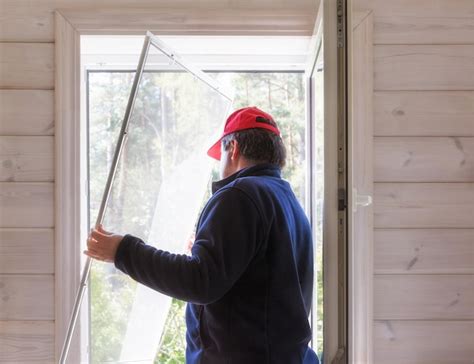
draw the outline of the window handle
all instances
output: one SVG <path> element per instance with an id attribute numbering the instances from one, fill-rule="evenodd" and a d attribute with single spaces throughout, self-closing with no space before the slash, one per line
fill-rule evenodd
<path id="1" fill-rule="evenodd" d="M 353 188 L 353 212 L 357 211 L 358 206 L 362 207 L 366 207 L 372 204 L 373 203 L 373 199 L 372 195 L 366 195 L 360 194 L 358 193 L 356 188 Z"/>

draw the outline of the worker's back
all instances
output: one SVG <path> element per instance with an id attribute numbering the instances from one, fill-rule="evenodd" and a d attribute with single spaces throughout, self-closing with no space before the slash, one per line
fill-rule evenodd
<path id="1" fill-rule="evenodd" d="M 247 364 L 280 363 L 284 364 L 301 363 L 318 363 L 317 356 L 307 347 L 312 335 L 308 320 L 311 303 L 313 280 L 313 255 L 310 225 L 288 182 L 280 178 L 280 167 L 270 164 L 261 164 L 243 170 L 228 178 L 214 184 L 214 194 L 206 206 L 200 219 L 193 254 L 219 265 L 221 260 L 228 263 L 222 267 L 223 276 L 227 274 L 232 283 L 227 291 L 203 304 L 189 304 L 187 308 L 187 363 L 243 363 Z M 218 253 L 208 251 L 214 247 L 208 243 L 210 234 L 214 234 L 214 246 L 223 244 Z M 224 242 L 220 237 L 233 236 Z M 226 279 L 217 276 L 216 280 Z"/>

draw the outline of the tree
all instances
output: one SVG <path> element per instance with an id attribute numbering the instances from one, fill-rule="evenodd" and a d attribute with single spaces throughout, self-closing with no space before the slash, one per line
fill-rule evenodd
<path id="1" fill-rule="evenodd" d="M 151 198 L 159 187 L 164 173 L 196 149 L 201 142 L 194 130 L 216 124 L 216 120 L 209 120 L 222 106 L 215 95 L 186 73 L 166 72 L 146 72 L 142 78 L 132 117 L 126 145 L 112 190 L 104 224 L 112 231 L 146 236 L 156 199 Z M 282 174 L 292 185 L 301 204 L 305 201 L 306 156 L 305 135 L 305 106 L 303 78 L 302 73 L 220 73 L 211 75 L 218 80 L 229 80 L 235 91 L 234 109 L 254 105 L 272 114 L 281 131 L 287 150 L 287 163 Z M 99 206 L 133 77 L 133 73 L 119 72 L 91 72 L 89 76 L 90 162 L 90 218 L 93 226 Z M 99 363 L 118 359 L 136 284 L 110 265 L 94 264 L 91 276 L 91 303 L 92 363 Z M 185 339 L 184 302 L 173 300 L 155 363 L 184 363 Z"/>

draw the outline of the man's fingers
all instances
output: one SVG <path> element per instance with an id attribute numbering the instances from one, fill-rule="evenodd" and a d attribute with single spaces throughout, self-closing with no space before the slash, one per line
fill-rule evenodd
<path id="1" fill-rule="evenodd" d="M 100 249 L 96 249 L 96 246 L 91 246 L 87 248 L 87 251 L 91 252 L 93 254 L 100 255 Z"/>
<path id="2" fill-rule="evenodd" d="M 101 223 L 98 228 L 98 231 L 102 232 L 104 234 L 109 235 L 113 235 L 113 233 L 105 230 L 102 225 Z"/>
<path id="3" fill-rule="evenodd" d="M 102 233 L 95 229 L 92 229 L 90 234 L 93 238 L 97 240 L 105 238 L 109 237 L 106 234 Z"/>
<path id="4" fill-rule="evenodd" d="M 83 253 L 88 256 L 97 260 L 102 260 L 100 256 L 96 254 L 89 250 L 84 250 L 84 252 Z"/>
<path id="5" fill-rule="evenodd" d="M 92 237 L 88 237 L 87 242 L 87 246 L 89 249 L 93 247 L 97 244 L 97 240 L 93 239 Z"/>

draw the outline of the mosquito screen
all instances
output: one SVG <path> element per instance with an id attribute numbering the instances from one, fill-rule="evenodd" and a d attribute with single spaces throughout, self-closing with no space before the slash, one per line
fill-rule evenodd
<path id="1" fill-rule="evenodd" d="M 150 46 L 131 112 L 126 141 L 122 150 L 104 214 L 103 224 L 106 229 L 122 234 L 129 233 L 141 238 L 149 244 L 176 253 L 184 253 L 192 234 L 207 191 L 213 162 L 206 154 L 207 149 L 222 131 L 223 122 L 231 104 L 231 99 L 201 72 L 193 71 L 173 54 L 156 37 L 150 36 Z M 158 350 L 171 302 L 170 298 L 137 283 L 116 270 L 112 264 L 97 263 L 92 267 L 91 330 L 92 362 L 135 362 L 152 363 Z M 96 291 L 107 290 L 107 296 L 113 299 L 101 305 L 94 305 L 94 294 L 99 298 L 103 292 Z M 111 318 L 105 333 L 100 318 L 104 315 Z M 92 217 L 97 213 L 99 201 L 91 200 Z"/>

